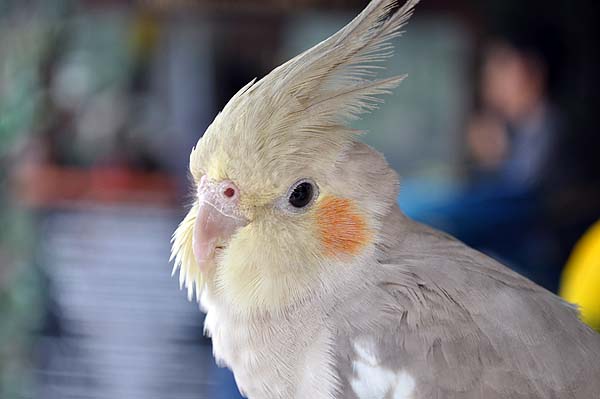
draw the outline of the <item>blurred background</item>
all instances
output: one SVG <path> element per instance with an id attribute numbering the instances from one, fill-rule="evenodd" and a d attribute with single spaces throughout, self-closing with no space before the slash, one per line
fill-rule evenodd
<path id="1" fill-rule="evenodd" d="M 170 276 L 169 237 L 191 201 L 186 168 L 190 149 L 232 94 L 254 77 L 262 77 L 278 64 L 321 40 L 344 25 L 368 3 L 364 0 L 0 0 L 0 398 L 239 398 L 231 374 L 214 366 L 209 340 L 202 336 L 202 315 Z M 583 308 L 585 321 L 600 328 L 600 224 L 593 227 L 600 217 L 600 149 L 598 25 L 590 1 L 424 0 L 396 46 L 396 55 L 388 64 L 387 75 L 408 73 L 408 77 L 383 108 L 355 125 L 371 132 L 363 140 L 382 151 L 402 177 L 399 203 L 408 215 L 451 233 Z"/>

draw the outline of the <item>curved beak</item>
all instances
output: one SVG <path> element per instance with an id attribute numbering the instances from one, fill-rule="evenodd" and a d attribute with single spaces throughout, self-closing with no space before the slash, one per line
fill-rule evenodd
<path id="1" fill-rule="evenodd" d="M 193 233 L 193 251 L 197 262 L 202 272 L 206 272 L 214 263 L 216 249 L 221 245 L 225 245 L 236 231 L 248 223 L 239 210 L 239 190 L 231 181 L 211 182 L 203 175 L 198 188 L 198 196 L 199 206 Z"/>

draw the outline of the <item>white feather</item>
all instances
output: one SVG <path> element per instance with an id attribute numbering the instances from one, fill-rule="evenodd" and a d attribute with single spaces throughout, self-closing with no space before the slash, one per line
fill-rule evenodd
<path id="1" fill-rule="evenodd" d="M 394 371 L 384 367 L 379 364 L 378 357 L 374 349 L 374 341 L 364 340 L 360 341 L 355 341 L 353 345 L 357 358 L 353 363 L 353 367 L 356 377 L 351 380 L 351 387 L 359 399 L 382 399 L 386 398 L 388 394 L 392 393 L 394 399 L 412 399 L 416 384 L 413 377 L 404 370 Z"/>

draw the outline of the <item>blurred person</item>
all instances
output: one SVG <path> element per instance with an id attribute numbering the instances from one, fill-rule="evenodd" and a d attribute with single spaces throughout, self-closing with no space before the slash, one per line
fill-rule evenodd
<path id="1" fill-rule="evenodd" d="M 520 27 L 491 42 L 484 54 L 480 80 L 480 109 L 471 119 L 467 127 L 466 142 L 472 164 L 469 185 L 464 194 L 467 205 L 482 210 L 475 226 L 468 224 L 461 237 L 509 263 L 516 270 L 549 289 L 556 290 L 562 264 L 553 244 L 554 239 L 547 222 L 550 217 L 548 200 L 561 184 L 558 177 L 562 172 L 564 154 L 560 152 L 562 117 L 554 103 L 552 94 L 557 82 L 557 62 L 560 58 L 560 42 L 552 29 L 533 24 Z M 481 233 L 491 226 L 497 227 L 493 232 Z"/>
<path id="2" fill-rule="evenodd" d="M 490 46 L 483 63 L 481 83 L 482 111 L 474 115 L 468 127 L 467 138 L 468 147 L 475 166 L 475 176 L 477 181 L 490 181 L 524 189 L 533 188 L 542 183 L 547 174 L 560 119 L 556 110 L 551 104 L 548 95 L 548 62 L 543 59 L 539 52 L 525 45 L 513 44 L 507 41 L 498 41 Z"/>
<path id="3" fill-rule="evenodd" d="M 483 54 L 478 93 L 479 105 L 467 124 L 465 143 L 470 166 L 466 183 L 412 216 L 418 220 L 433 225 L 454 235 L 467 243 L 502 261 L 547 289 L 556 291 L 562 265 L 549 224 L 549 191 L 561 190 L 557 176 L 561 173 L 564 154 L 558 150 L 562 131 L 562 118 L 552 99 L 552 93 L 557 81 L 557 61 L 560 46 L 552 41 L 555 36 L 545 29 L 539 29 L 532 25 L 516 29 L 489 42 Z"/>

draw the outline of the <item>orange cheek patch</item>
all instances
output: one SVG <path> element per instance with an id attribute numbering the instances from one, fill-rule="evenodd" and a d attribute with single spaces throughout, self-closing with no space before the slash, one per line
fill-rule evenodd
<path id="1" fill-rule="evenodd" d="M 323 199 L 319 205 L 316 212 L 317 216 L 317 223 L 320 235 L 321 241 L 326 251 L 327 255 L 332 256 L 345 254 L 350 255 L 355 254 L 369 242 L 371 235 L 367 227 L 364 217 L 357 212 L 352 200 L 344 199 L 330 196 Z"/>

